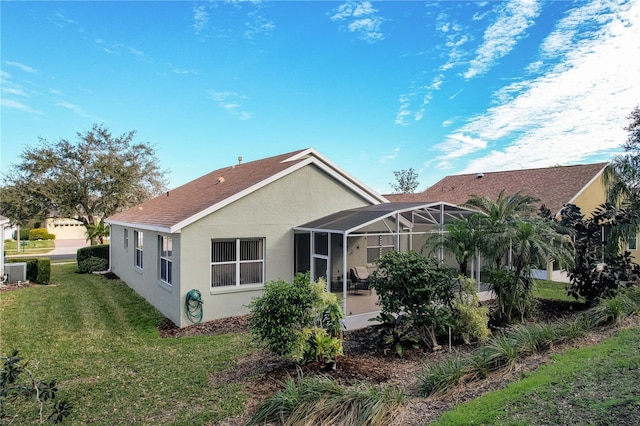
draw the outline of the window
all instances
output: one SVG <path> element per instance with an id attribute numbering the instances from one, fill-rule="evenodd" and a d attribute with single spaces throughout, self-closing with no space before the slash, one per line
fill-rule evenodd
<path id="1" fill-rule="evenodd" d="M 395 248 L 394 239 L 394 235 L 388 234 L 383 235 L 369 235 L 367 238 L 367 263 L 372 263 L 378 258 Z"/>
<path id="2" fill-rule="evenodd" d="M 231 240 L 212 240 L 211 247 L 211 288 L 248 285 L 253 284 L 263 284 L 264 266 L 264 239 L 235 239 Z"/>
<path id="3" fill-rule="evenodd" d="M 135 266 L 141 269 L 143 268 L 143 232 L 138 231 L 134 231 L 134 238 L 135 258 L 134 263 L 135 261 Z"/>
<path id="4" fill-rule="evenodd" d="M 160 259 L 160 280 L 171 285 L 172 281 L 172 240 L 173 239 L 158 235 Z"/>
<path id="5" fill-rule="evenodd" d="M 638 250 L 638 236 L 639 235 L 635 234 L 628 239 L 628 250 Z"/>
<path id="6" fill-rule="evenodd" d="M 128 229 L 125 228 L 124 231 L 124 237 L 123 235 L 124 243 L 124 249 L 127 250 L 128 250 L 129 244 L 129 238 Z"/>

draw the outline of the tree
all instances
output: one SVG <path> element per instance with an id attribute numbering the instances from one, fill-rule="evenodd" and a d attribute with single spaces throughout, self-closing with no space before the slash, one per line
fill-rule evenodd
<path id="1" fill-rule="evenodd" d="M 478 250 L 482 236 L 478 224 L 481 216 L 473 213 L 472 215 L 458 219 L 444 226 L 444 232 L 433 233 L 429 235 L 423 246 L 422 251 L 432 256 L 437 250 L 442 249 L 454 255 L 459 267 L 459 273 L 467 277 L 468 264 Z"/>
<path id="2" fill-rule="evenodd" d="M 617 207 L 632 211 L 640 211 L 640 107 L 636 107 L 629 116 L 630 122 L 625 129 L 630 133 L 623 147 L 625 154 L 614 156 L 610 166 L 605 169 L 604 177 L 607 190 L 607 201 Z M 638 220 L 623 224 L 614 229 L 615 235 L 624 241 L 632 235 L 636 235 L 640 226 Z"/>
<path id="3" fill-rule="evenodd" d="M 22 162 L 11 165 L 9 173 L 3 176 L 3 193 L 8 192 L 0 209 L 1 213 L 11 219 L 21 220 L 25 217 L 70 217 L 81 221 L 85 226 L 98 225 L 101 219 L 138 204 L 166 189 L 165 171 L 161 169 L 153 147 L 146 143 L 134 143 L 135 130 L 115 137 L 102 125 L 94 125 L 91 130 L 84 133 L 77 132 L 78 141 L 74 142 L 62 139 L 57 142 L 50 142 L 41 138 L 38 146 L 26 148 L 20 156 Z M 93 238 L 92 245 L 99 239 Z"/>
<path id="4" fill-rule="evenodd" d="M 396 179 L 396 183 L 390 183 L 392 190 L 396 193 L 413 193 L 419 185 L 419 182 L 417 181 L 418 175 L 413 168 L 402 170 L 393 172 Z"/>
<path id="5" fill-rule="evenodd" d="M 519 192 L 512 195 L 506 195 L 503 189 L 495 201 L 488 197 L 472 195 L 464 206 L 474 209 L 484 214 L 479 224 L 482 235 L 480 247 L 481 253 L 494 261 L 496 269 L 500 269 L 510 246 L 516 220 L 521 217 L 529 217 L 536 212 L 533 203 L 539 200 L 535 197 L 524 195 Z"/>
<path id="6" fill-rule="evenodd" d="M 560 212 L 560 224 L 569 230 L 574 242 L 575 250 L 575 258 L 574 265 L 569 271 L 569 277 L 572 282 L 568 292 L 576 298 L 583 297 L 588 303 L 593 304 L 600 298 L 614 296 L 622 288 L 637 280 L 640 276 L 640 268 L 631 262 L 630 253 L 626 251 L 620 252 L 620 241 L 612 230 L 626 223 L 638 220 L 638 211 L 619 209 L 607 202 L 598 207 L 589 218 L 585 218 L 578 207 L 572 204 L 566 205 Z M 609 238 L 603 241 L 605 235 Z"/>

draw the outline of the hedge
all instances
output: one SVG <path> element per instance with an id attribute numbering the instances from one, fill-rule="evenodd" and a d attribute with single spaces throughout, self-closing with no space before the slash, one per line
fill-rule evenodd
<path id="1" fill-rule="evenodd" d="M 52 240 L 56 239 L 54 234 L 50 234 L 46 229 L 47 228 L 37 228 L 35 229 L 31 229 L 29 232 L 29 240 Z"/>
<path id="2" fill-rule="evenodd" d="M 76 258 L 79 266 L 79 272 L 84 273 L 90 273 L 99 270 L 104 270 L 108 269 L 109 263 L 109 244 L 103 244 L 99 245 L 96 245 L 84 247 L 78 249 Z"/>
<path id="3" fill-rule="evenodd" d="M 8 263 L 26 263 L 26 279 L 31 282 L 38 283 L 42 285 L 48 285 L 50 282 L 51 263 L 49 258 L 11 258 L 4 260 Z"/>

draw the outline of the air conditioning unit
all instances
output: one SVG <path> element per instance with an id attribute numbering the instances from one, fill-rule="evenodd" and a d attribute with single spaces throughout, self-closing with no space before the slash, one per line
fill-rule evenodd
<path id="1" fill-rule="evenodd" d="M 19 281 L 26 281 L 26 277 L 27 265 L 26 263 L 4 263 L 4 274 L 6 274 L 8 283 L 15 283 Z"/>

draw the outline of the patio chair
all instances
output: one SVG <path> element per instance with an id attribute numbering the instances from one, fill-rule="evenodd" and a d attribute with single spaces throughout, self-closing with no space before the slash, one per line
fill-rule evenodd
<path id="1" fill-rule="evenodd" d="M 356 267 L 350 269 L 350 279 L 352 284 L 352 288 L 357 291 L 360 290 L 369 290 L 370 295 L 371 293 L 369 274 L 365 267 Z"/>

